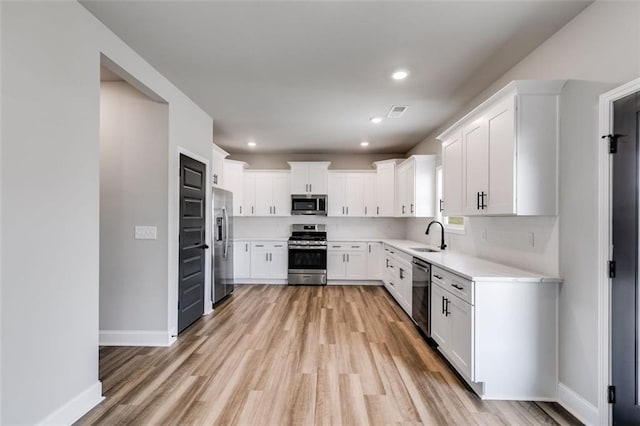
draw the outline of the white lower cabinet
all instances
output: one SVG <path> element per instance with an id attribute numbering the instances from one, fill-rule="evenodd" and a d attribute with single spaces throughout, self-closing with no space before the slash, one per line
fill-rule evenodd
<path id="1" fill-rule="evenodd" d="M 431 336 L 438 345 L 438 349 L 476 392 L 484 399 L 536 400 L 555 397 L 557 382 L 556 337 L 558 282 L 520 281 L 503 280 L 474 282 L 432 264 Z"/>
<path id="2" fill-rule="evenodd" d="M 286 279 L 288 271 L 287 243 L 283 242 L 273 242 L 253 241 L 251 245 L 251 258 L 250 265 L 252 279 Z"/>
<path id="3" fill-rule="evenodd" d="M 463 376 L 471 380 L 475 379 L 472 374 L 473 306 L 434 283 L 432 289 L 431 336 L 439 346 L 439 350 L 445 354 Z"/>
<path id="4" fill-rule="evenodd" d="M 329 243 L 327 257 L 327 279 L 340 280 L 368 280 L 368 275 L 367 267 L 368 263 L 368 248 L 366 243 L 358 242 L 342 242 L 338 243 Z"/>
<path id="5" fill-rule="evenodd" d="M 233 251 L 234 279 L 246 279 L 251 277 L 251 241 L 245 240 L 235 240 L 233 244 Z"/>
<path id="6" fill-rule="evenodd" d="M 411 264 L 412 256 L 395 249 L 385 244 L 384 249 L 384 260 L 383 283 L 389 292 L 405 311 L 411 317 L 412 305 L 412 268 Z"/>
<path id="7" fill-rule="evenodd" d="M 383 248 L 383 243 L 379 242 L 368 242 L 367 245 L 367 272 L 368 274 L 367 279 L 372 280 L 383 280 L 384 263 Z"/>

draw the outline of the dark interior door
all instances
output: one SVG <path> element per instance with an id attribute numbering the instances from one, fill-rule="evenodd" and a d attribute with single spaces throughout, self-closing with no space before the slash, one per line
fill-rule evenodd
<path id="1" fill-rule="evenodd" d="M 204 312 L 205 266 L 206 245 L 205 240 L 206 170 L 205 165 L 186 156 L 180 155 L 180 217 L 179 260 L 179 293 L 178 316 L 178 332 L 182 331 L 202 316 Z"/>
<path id="2" fill-rule="evenodd" d="M 612 280 L 611 334 L 612 344 L 612 384 L 615 388 L 615 402 L 613 406 L 613 423 L 619 425 L 640 424 L 640 415 L 638 385 L 638 207 L 639 190 L 638 179 L 638 123 L 640 108 L 640 95 L 637 93 L 614 102 L 614 133 L 619 136 L 617 140 L 617 153 L 613 154 L 612 187 L 612 223 L 613 257 L 615 264 L 615 276 Z"/>

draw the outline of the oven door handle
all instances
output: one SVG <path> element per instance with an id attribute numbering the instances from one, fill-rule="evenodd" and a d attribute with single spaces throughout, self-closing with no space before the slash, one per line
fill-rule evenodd
<path id="1" fill-rule="evenodd" d="M 324 246 L 299 246 L 289 245 L 288 247 L 289 249 L 298 250 L 322 250 L 326 251 L 328 247 Z"/>

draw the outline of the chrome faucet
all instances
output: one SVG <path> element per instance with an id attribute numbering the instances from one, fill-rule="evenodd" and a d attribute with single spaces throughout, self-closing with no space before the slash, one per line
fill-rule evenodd
<path id="1" fill-rule="evenodd" d="M 434 224 L 439 224 L 441 228 L 441 242 L 440 249 L 443 250 L 447 247 L 445 243 L 444 234 L 444 227 L 442 223 L 438 221 L 434 220 L 428 224 L 425 233 L 427 236 L 429 233 L 430 227 Z"/>

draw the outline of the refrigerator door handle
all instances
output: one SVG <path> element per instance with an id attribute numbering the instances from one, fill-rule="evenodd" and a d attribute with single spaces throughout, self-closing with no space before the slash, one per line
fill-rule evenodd
<path id="1" fill-rule="evenodd" d="M 227 259 L 228 249 L 228 222 L 227 211 L 225 206 L 223 206 L 222 209 L 223 214 L 224 230 L 223 252 L 223 257 Z"/>

